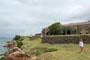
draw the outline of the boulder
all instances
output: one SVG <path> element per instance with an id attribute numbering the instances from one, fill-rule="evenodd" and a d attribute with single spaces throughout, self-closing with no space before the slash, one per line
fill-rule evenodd
<path id="1" fill-rule="evenodd" d="M 7 60 L 30 60 L 30 56 L 27 56 L 29 55 L 24 52 L 17 51 L 15 52 L 14 52 L 10 54 L 6 57 L 4 58 Z"/>

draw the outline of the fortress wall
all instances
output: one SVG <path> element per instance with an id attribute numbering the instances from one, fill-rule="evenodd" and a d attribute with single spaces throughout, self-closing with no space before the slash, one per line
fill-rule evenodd
<path id="1" fill-rule="evenodd" d="M 81 38 L 85 41 L 83 42 L 87 44 L 90 43 L 90 37 L 88 36 L 79 37 L 77 36 L 66 36 L 62 37 L 43 37 L 42 39 L 42 43 L 46 43 L 55 44 L 64 44 L 73 43 L 78 44 L 80 39 L 81 39 Z"/>

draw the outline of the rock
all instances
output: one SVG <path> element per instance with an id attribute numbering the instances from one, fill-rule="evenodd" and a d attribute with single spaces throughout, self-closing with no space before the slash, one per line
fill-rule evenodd
<path id="1" fill-rule="evenodd" d="M 17 47 L 17 44 L 15 40 L 11 40 L 13 41 L 9 41 L 8 44 L 7 43 L 4 47 L 11 49 L 14 47 Z"/>
<path id="2" fill-rule="evenodd" d="M 30 56 L 26 53 L 21 50 L 21 49 L 17 47 L 17 44 L 15 40 L 9 42 L 8 43 L 5 47 L 9 48 L 7 49 L 9 50 L 5 53 L 4 58 L 5 56 L 5 60 L 30 60 Z"/>
<path id="3" fill-rule="evenodd" d="M 14 52 L 8 55 L 5 59 L 8 60 L 30 60 L 30 58 L 25 52 L 21 52 L 17 51 L 15 52 Z"/>

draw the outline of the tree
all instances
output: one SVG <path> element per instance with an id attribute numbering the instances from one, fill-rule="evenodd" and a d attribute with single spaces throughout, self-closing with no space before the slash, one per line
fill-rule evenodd
<path id="1" fill-rule="evenodd" d="M 13 40 L 18 40 L 22 37 L 18 35 L 17 34 Z"/>
<path id="2" fill-rule="evenodd" d="M 17 43 L 17 47 L 21 48 L 23 44 L 22 42 L 23 38 L 21 36 L 17 35 L 16 34 L 15 38 L 12 39 L 15 40 Z"/>
<path id="3" fill-rule="evenodd" d="M 58 22 L 55 23 L 50 26 L 49 27 L 49 34 L 52 35 L 62 35 L 63 33 L 62 26 L 63 25 Z"/>

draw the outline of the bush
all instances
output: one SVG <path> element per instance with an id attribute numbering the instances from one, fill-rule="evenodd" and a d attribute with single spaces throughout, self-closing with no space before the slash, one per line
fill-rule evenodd
<path id="1" fill-rule="evenodd" d="M 40 55 L 47 52 L 52 52 L 58 50 L 54 48 L 39 48 L 41 47 L 31 50 L 32 54 L 33 56 L 33 54 L 38 55 Z"/>
<path id="2" fill-rule="evenodd" d="M 17 47 L 21 48 L 23 44 L 22 41 L 17 41 Z"/>
<path id="3" fill-rule="evenodd" d="M 13 37 L 13 40 L 19 40 L 21 37 L 22 36 L 16 35 L 14 39 Z"/>
<path id="4" fill-rule="evenodd" d="M 13 40 L 16 40 L 17 44 L 17 47 L 21 48 L 23 44 L 22 41 L 24 38 L 18 35 L 16 35 L 14 39 L 13 37 Z"/>
<path id="5" fill-rule="evenodd" d="M 1 55 L 0 60 L 5 60 L 3 56 L 2 57 Z"/>

